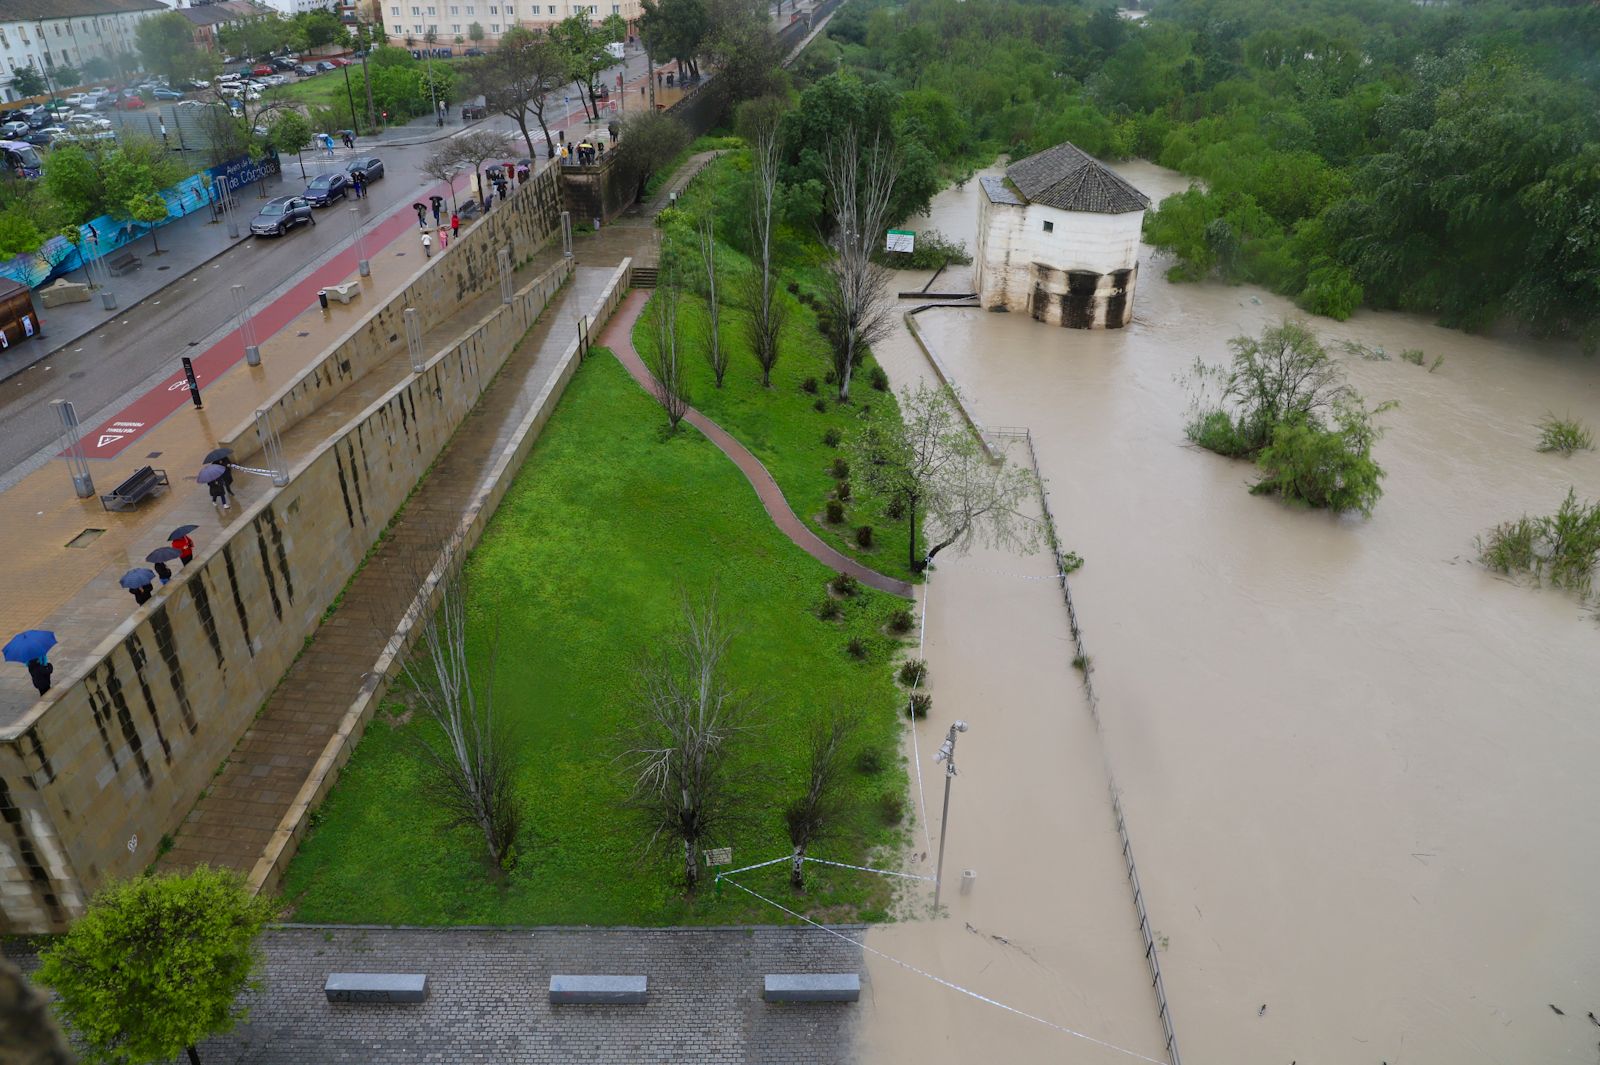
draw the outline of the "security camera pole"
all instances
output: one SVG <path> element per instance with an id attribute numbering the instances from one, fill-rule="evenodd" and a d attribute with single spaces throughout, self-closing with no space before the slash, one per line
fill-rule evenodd
<path id="1" fill-rule="evenodd" d="M 942 871 L 952 782 L 957 772 L 954 760 L 954 749 L 958 734 L 968 730 L 968 723 L 958 719 L 950 728 L 948 735 L 935 756 L 935 761 L 946 763 L 946 772 L 943 811 L 941 818 L 941 835 L 937 863 L 934 909 L 937 914 L 942 886 Z"/>

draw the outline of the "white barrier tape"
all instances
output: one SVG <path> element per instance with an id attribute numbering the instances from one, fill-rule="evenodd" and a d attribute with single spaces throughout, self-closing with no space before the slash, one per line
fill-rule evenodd
<path id="1" fill-rule="evenodd" d="M 263 476 L 269 477 L 274 476 L 275 471 L 268 469 L 253 468 L 235 464 L 228 464 L 231 470 Z"/>
<path id="2" fill-rule="evenodd" d="M 785 856 L 771 860 L 716 874 L 714 880 L 744 872 L 762 868 L 772 865 L 791 860 L 792 856 Z"/>
<path id="3" fill-rule="evenodd" d="M 933 882 L 936 878 L 932 877 L 886 870 L 808 857 L 803 857 L 803 861 L 808 862 L 859 871 L 914 880 Z"/>
<path id="4" fill-rule="evenodd" d="M 1152 1065 L 1169 1065 L 1166 1061 L 1149 1057 L 1132 1050 L 1101 1040 L 1079 1031 L 1047 1020 L 954 983 L 887 954 L 825 926 L 730 879 L 729 883 L 752 896 L 817 929 L 858 947 L 863 950 L 900 967 L 962 994 L 1063 1033 Z"/>
<path id="5" fill-rule="evenodd" d="M 911 723 L 913 742 L 914 763 L 917 781 L 920 812 L 920 822 L 924 832 L 925 842 L 925 854 L 933 854 L 920 759 L 920 749 L 916 727 L 917 719 L 908 697 L 907 708 Z M 919 660 L 925 661 L 925 648 L 927 603 L 931 593 L 932 576 L 929 574 L 924 586 L 919 623 Z"/>

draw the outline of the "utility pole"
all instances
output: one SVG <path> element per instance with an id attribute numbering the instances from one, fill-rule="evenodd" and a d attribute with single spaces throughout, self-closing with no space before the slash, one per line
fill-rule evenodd
<path id="1" fill-rule="evenodd" d="M 937 914 L 942 886 L 942 872 L 952 783 L 957 772 L 954 760 L 954 751 L 958 733 L 968 731 L 968 724 L 964 721 L 958 720 L 951 725 L 948 735 L 935 757 L 935 763 L 944 762 L 946 767 L 945 788 L 941 821 L 941 835 L 937 861 L 934 909 Z"/>

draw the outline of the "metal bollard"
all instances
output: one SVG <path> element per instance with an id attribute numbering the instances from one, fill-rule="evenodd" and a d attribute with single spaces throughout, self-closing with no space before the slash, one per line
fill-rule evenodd
<path id="1" fill-rule="evenodd" d="M 318 292 L 318 298 L 321 310 L 329 310 L 329 301 L 326 289 L 320 289 Z"/>

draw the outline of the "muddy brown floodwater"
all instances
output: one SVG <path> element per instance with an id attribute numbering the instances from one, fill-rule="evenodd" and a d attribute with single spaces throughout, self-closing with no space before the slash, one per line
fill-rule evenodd
<path id="1" fill-rule="evenodd" d="M 1082 333 L 973 309 L 933 310 L 918 319 L 983 423 L 1031 427 L 1065 544 L 1087 559 L 1073 586 L 1101 700 L 1104 735 L 1096 735 L 1075 680 L 1060 597 L 1043 560 L 981 552 L 942 563 L 928 594 L 928 644 L 936 711 L 917 734 L 934 845 L 942 783 L 929 757 L 954 716 L 974 723 L 960 743 L 946 882 L 973 867 L 979 878 L 970 897 L 948 890 L 950 917 L 875 929 L 868 944 L 1045 1018 L 1159 1059 L 1161 1039 L 1106 800 L 1103 757 L 1120 785 L 1183 1055 L 1189 1065 L 1600 1062 L 1600 926 L 1600 624 L 1567 594 L 1500 580 L 1474 563 L 1473 538 L 1504 519 L 1554 510 L 1568 489 L 1600 497 L 1600 453 L 1564 459 L 1535 452 L 1536 422 L 1549 411 L 1600 427 L 1600 363 L 1562 345 L 1447 331 L 1415 316 L 1364 311 L 1346 323 L 1310 319 L 1322 337 L 1445 356 L 1439 370 L 1339 356 L 1368 402 L 1398 400 L 1374 453 L 1389 474 L 1371 520 L 1297 510 L 1247 493 L 1251 468 L 1187 446 L 1182 433 L 1189 396 L 1178 377 L 1196 358 L 1223 362 L 1228 339 L 1297 313 L 1287 302 L 1254 288 L 1168 284 L 1147 247 L 1129 329 Z M 1134 1061 L 868 957 L 874 995 L 863 1015 L 863 1060 Z M 929 224 L 972 245 L 977 181 L 938 196 Z M 882 347 L 897 384 L 928 371 L 903 331 Z M 1184 187 L 1181 176 L 1141 162 L 1118 168 L 1155 199 Z"/>

